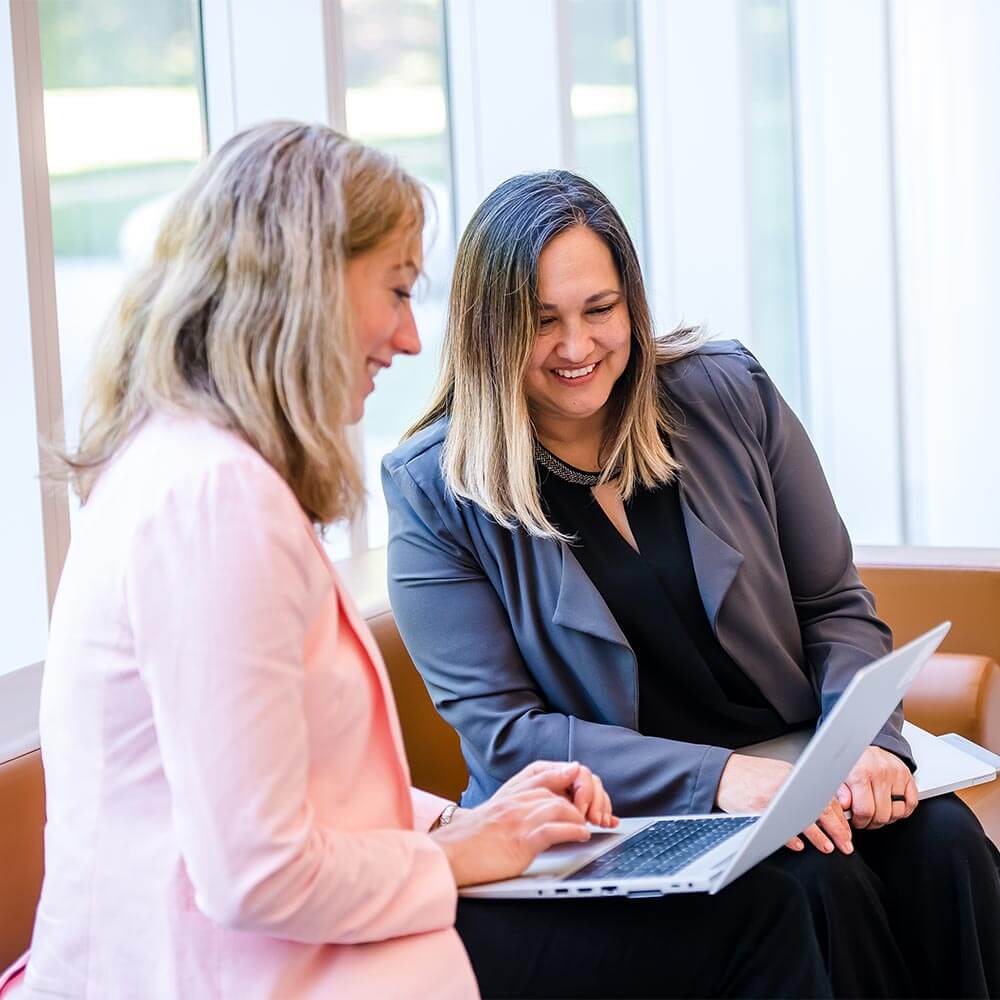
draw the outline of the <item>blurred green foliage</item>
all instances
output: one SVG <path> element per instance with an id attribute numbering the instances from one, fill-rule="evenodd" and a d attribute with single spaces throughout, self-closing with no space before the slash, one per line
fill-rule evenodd
<path id="1" fill-rule="evenodd" d="M 634 5 L 630 0 L 570 0 L 569 9 L 572 39 L 571 54 L 571 77 L 574 84 L 612 84 L 633 86 L 635 82 L 636 52 Z"/>
<path id="2" fill-rule="evenodd" d="M 57 89 L 200 86 L 200 53 L 199 44 L 200 2 L 194 0 L 38 0 L 44 88 L 48 91 Z M 50 177 L 54 251 L 58 257 L 117 257 L 120 251 L 119 236 L 122 226 L 133 210 L 177 188 L 191 172 L 192 162 L 124 164 Z"/>
<path id="3" fill-rule="evenodd" d="M 573 140 L 576 171 L 598 186 L 614 204 L 629 231 L 641 260 L 644 253 L 641 147 L 637 99 L 635 112 L 573 118 Z M 609 2 L 605 0 L 571 0 L 569 7 L 571 80 L 573 86 L 600 86 L 617 89 L 627 88 L 638 94 L 635 11 L 633 2 Z"/>
<path id="4" fill-rule="evenodd" d="M 345 26 L 349 44 L 345 46 L 346 78 L 350 87 L 368 87 L 383 84 L 440 85 L 444 79 L 444 33 L 442 0 L 342 0 Z"/>
<path id="5" fill-rule="evenodd" d="M 745 0 L 743 11 L 744 49 L 747 61 L 747 102 L 749 129 L 746 142 L 748 175 L 748 215 L 750 246 L 751 315 L 753 347 L 793 408 L 802 413 L 804 397 L 800 338 L 801 312 L 798 283 L 798 249 L 794 133 L 792 99 L 789 0 Z"/>
<path id="6" fill-rule="evenodd" d="M 199 57 L 195 43 L 196 27 L 200 22 L 200 3 L 195 0 L 39 0 L 39 12 L 44 88 L 189 85 L 200 74 Z"/>
<path id="7" fill-rule="evenodd" d="M 57 257 L 117 257 L 120 251 L 119 236 L 122 226 L 133 211 L 158 197 L 174 191 L 187 180 L 192 168 L 191 162 L 177 162 L 125 166 L 52 177 L 50 188 L 54 250 Z"/>

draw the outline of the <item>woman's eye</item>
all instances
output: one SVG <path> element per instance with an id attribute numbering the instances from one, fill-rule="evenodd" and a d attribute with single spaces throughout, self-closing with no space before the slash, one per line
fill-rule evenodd
<path id="1" fill-rule="evenodd" d="M 590 315 L 603 315 L 609 313 L 616 307 L 617 303 L 610 303 L 610 304 L 590 310 Z"/>
<path id="2" fill-rule="evenodd" d="M 405 289 L 401 288 L 397 288 L 393 290 L 395 294 L 400 301 L 410 300 L 412 296 L 411 292 Z"/>
<path id="3" fill-rule="evenodd" d="M 546 316 L 539 319 L 539 327 L 544 327 L 550 325 L 555 321 L 555 317 L 550 316 Z"/>

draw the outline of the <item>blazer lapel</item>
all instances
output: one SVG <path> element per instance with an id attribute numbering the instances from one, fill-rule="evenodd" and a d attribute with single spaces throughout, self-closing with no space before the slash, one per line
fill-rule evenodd
<path id="1" fill-rule="evenodd" d="M 328 572 L 340 605 L 343 609 L 347 621 L 367 655 L 368 660 L 378 679 L 382 694 L 391 735 L 404 778 L 404 784 L 408 787 L 410 783 L 409 767 L 399 718 L 395 706 L 394 695 L 381 653 L 369 629 L 354 604 L 353 600 L 341 582 L 323 546 L 310 528 L 310 534 Z M 412 805 L 408 793 L 405 799 L 405 807 L 412 810 Z"/>
<path id="2" fill-rule="evenodd" d="M 552 619 L 553 623 L 631 649 L 628 642 L 601 595 L 576 558 L 568 544 L 560 542 L 559 550 L 561 555 L 560 580 L 558 596 Z M 544 547 L 554 553 L 556 547 L 549 545 Z"/>
<path id="3" fill-rule="evenodd" d="M 803 674 L 797 673 L 789 677 L 775 673 L 766 637 L 761 637 L 761 623 L 767 621 L 767 611 L 758 604 L 767 596 L 748 590 L 749 582 L 740 580 L 740 570 L 744 562 L 744 555 L 705 522 L 715 507 L 700 493 L 700 483 L 688 474 L 690 466 L 685 465 L 680 488 L 681 506 L 700 595 L 711 625 L 721 645 L 736 663 L 756 684 L 761 692 L 787 721 L 800 721 L 808 716 L 803 714 L 803 704 L 808 705 L 810 694 L 808 682 Z M 739 599 L 726 603 L 726 598 L 734 589 Z"/>
<path id="4" fill-rule="evenodd" d="M 713 531 L 698 515 L 692 505 L 687 489 L 682 484 L 679 492 L 682 511 L 699 592 L 709 620 L 714 631 L 719 634 L 719 618 L 723 603 L 735 580 L 744 558 L 740 552 Z"/>

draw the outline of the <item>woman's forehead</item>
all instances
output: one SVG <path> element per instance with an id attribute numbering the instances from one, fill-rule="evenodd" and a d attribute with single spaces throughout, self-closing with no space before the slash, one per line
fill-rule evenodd
<path id="1" fill-rule="evenodd" d="M 610 250 L 604 240 L 587 227 L 575 226 L 553 238 L 542 250 L 538 263 L 538 282 L 540 295 L 549 286 L 595 281 L 616 285 L 620 284 L 620 277 Z"/>
<path id="2" fill-rule="evenodd" d="M 420 273 L 422 269 L 423 259 L 422 232 L 411 221 L 408 225 L 402 224 L 398 225 L 386 236 L 377 249 L 388 267 Z"/>

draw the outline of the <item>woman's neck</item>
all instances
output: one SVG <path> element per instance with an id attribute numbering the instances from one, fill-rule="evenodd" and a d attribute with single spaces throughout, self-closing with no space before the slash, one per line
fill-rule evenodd
<path id="1" fill-rule="evenodd" d="M 539 441 L 546 449 L 564 462 L 583 471 L 600 471 L 599 457 L 604 434 L 604 412 L 600 411 L 590 417 L 585 418 L 535 417 L 535 430 Z"/>

